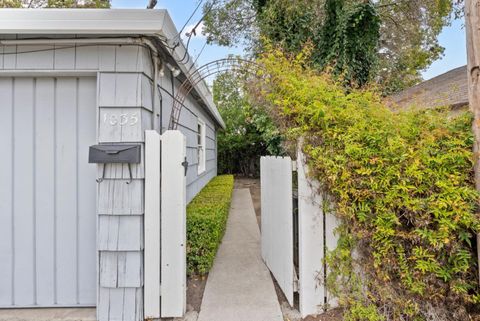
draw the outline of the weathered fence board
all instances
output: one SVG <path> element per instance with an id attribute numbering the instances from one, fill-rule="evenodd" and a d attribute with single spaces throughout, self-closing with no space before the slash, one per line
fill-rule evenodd
<path id="1" fill-rule="evenodd" d="M 307 179 L 308 169 L 303 155 L 299 149 L 297 156 L 298 189 L 299 231 L 299 309 L 302 316 L 314 315 L 323 312 L 323 307 L 325 302 L 326 290 L 323 281 L 325 275 L 323 266 L 324 254 L 324 223 L 323 202 L 322 197 L 318 194 L 319 186 L 318 182 Z"/>
<path id="2" fill-rule="evenodd" d="M 182 317 L 186 310 L 186 177 L 185 168 L 183 163 L 186 159 L 186 138 L 181 132 L 176 131 L 166 131 L 161 137 L 161 187 L 162 185 L 161 201 L 161 317 Z"/>
<path id="3" fill-rule="evenodd" d="M 293 210 L 292 187 L 292 160 L 288 157 L 261 157 L 261 238 L 262 256 L 266 264 L 274 276 L 291 306 L 293 306 L 294 286 L 293 243 Z"/>
<path id="4" fill-rule="evenodd" d="M 299 297 L 299 309 L 302 317 L 319 314 L 328 308 L 336 307 L 339 303 L 328 291 L 325 284 L 328 271 L 328 267 L 325 262 L 326 251 L 333 250 L 337 245 L 338 239 L 334 232 L 338 225 L 337 220 L 331 211 L 332 210 L 321 191 L 321 184 L 308 176 L 308 167 L 304 156 L 299 148 L 297 155 L 298 193 L 298 240 L 294 234 L 293 228 L 294 224 L 293 206 L 292 176 L 293 164 L 290 158 L 266 157 L 261 157 L 261 207 L 262 257 L 283 291 L 289 302 L 293 307 L 293 292 L 298 289 Z M 298 241 L 298 286 L 295 287 L 294 243 Z"/>
<path id="5" fill-rule="evenodd" d="M 160 200 L 161 194 L 160 183 L 161 175 L 160 168 L 161 164 L 160 139 L 160 135 L 155 131 L 148 130 L 145 133 L 145 198 L 144 234 L 145 240 L 144 258 L 145 262 L 144 269 L 145 276 L 144 295 L 144 311 L 145 319 L 149 319 L 160 318 L 160 252 L 161 248 L 160 239 L 161 228 L 160 221 Z"/>

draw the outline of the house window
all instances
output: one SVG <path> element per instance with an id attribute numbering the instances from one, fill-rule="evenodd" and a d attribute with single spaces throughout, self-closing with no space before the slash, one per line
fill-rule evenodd
<path id="1" fill-rule="evenodd" d="M 202 174 L 205 170 L 206 164 L 206 149 L 205 145 L 206 137 L 206 128 L 205 124 L 202 120 L 198 119 L 197 141 L 198 161 L 198 174 Z"/>

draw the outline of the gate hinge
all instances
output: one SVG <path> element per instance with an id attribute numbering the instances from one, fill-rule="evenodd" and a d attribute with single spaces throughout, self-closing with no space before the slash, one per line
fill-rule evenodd
<path id="1" fill-rule="evenodd" d="M 293 290 L 294 292 L 298 292 L 299 290 L 299 281 L 298 276 L 295 270 L 293 273 Z"/>

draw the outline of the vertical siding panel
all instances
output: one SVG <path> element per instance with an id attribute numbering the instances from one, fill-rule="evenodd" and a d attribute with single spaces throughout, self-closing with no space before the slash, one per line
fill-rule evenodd
<path id="1" fill-rule="evenodd" d="M 17 46 L 5 46 L 4 49 L 4 53 L 8 53 L 5 55 L 4 56 L 4 64 L 3 68 L 6 69 L 15 69 L 16 67 L 16 61 L 17 55 L 11 53 L 16 53 L 17 51 Z"/>
<path id="2" fill-rule="evenodd" d="M 98 70 L 99 64 L 99 51 L 98 46 L 76 46 L 75 65 L 75 69 L 80 70 Z"/>
<path id="3" fill-rule="evenodd" d="M 139 64 L 139 46 L 124 45 L 124 46 L 116 46 L 115 67 L 116 72 L 122 72 L 139 71 L 141 67 Z"/>
<path id="4" fill-rule="evenodd" d="M 34 195 L 33 191 L 34 183 L 33 179 L 34 141 L 34 134 L 33 130 L 34 124 L 33 99 L 33 79 L 25 78 L 20 78 L 15 80 L 14 101 L 15 99 L 14 114 L 14 175 L 15 181 L 13 190 L 14 196 L 14 239 L 15 249 L 14 264 L 15 304 L 20 305 L 30 305 L 35 304 L 34 290 L 34 266 L 31 261 L 34 257 L 34 250 L 33 246 L 34 242 Z"/>
<path id="5" fill-rule="evenodd" d="M 54 52 L 54 69 L 59 70 L 71 70 L 75 68 L 75 48 L 73 48 L 69 46 L 60 46 L 56 45 L 56 49 Z"/>
<path id="6" fill-rule="evenodd" d="M 0 78 L 0 100 L 3 104 L 0 104 L 0 144 L 4 149 L 4 157 L 0 158 L 0 272 L 0 306 L 7 306 L 12 304 L 12 283 L 13 277 L 12 262 L 12 248 L 13 244 L 12 239 L 12 224 L 13 206 L 12 208 L 13 191 L 12 187 L 14 183 L 12 170 L 13 164 L 13 138 L 12 134 L 13 128 L 13 88 L 14 82 L 13 78 Z"/>
<path id="7" fill-rule="evenodd" d="M 56 156 L 57 178 L 56 185 L 57 195 L 56 200 L 57 204 L 57 228 L 56 232 L 57 236 L 56 244 L 57 252 L 57 263 L 56 261 L 58 304 L 65 304 L 76 302 L 76 273 L 77 252 L 76 243 L 77 199 L 76 162 L 76 134 L 77 130 L 76 109 L 76 79 L 72 78 L 65 78 L 57 82 L 56 99 L 57 103 L 56 132 Z"/>
<path id="8" fill-rule="evenodd" d="M 116 49 L 114 46 L 110 46 L 106 45 L 107 46 L 99 46 L 99 53 L 98 51 L 99 57 L 99 70 L 104 71 L 114 71 L 115 69 L 115 53 Z"/>
<path id="9" fill-rule="evenodd" d="M 36 151 L 35 169 L 36 215 L 36 240 L 37 256 L 36 260 L 37 300 L 37 304 L 52 304 L 54 301 L 54 230 L 54 195 L 55 191 L 54 184 L 54 157 L 55 153 L 53 120 L 54 120 L 54 78 L 39 78 L 36 82 L 37 86 L 36 93 L 35 145 L 37 146 Z"/>
<path id="10" fill-rule="evenodd" d="M 78 233 L 78 261 L 79 265 L 78 270 L 78 299 L 80 304 L 95 304 L 96 290 L 96 234 L 95 230 L 96 222 L 96 208 L 95 204 L 96 194 L 96 181 L 95 183 L 96 167 L 92 164 L 88 164 L 88 150 L 89 146 L 95 144 L 96 138 L 96 112 L 95 108 L 96 104 L 96 83 L 95 78 L 79 78 L 78 109 L 78 134 L 77 139 L 78 143 L 77 150 L 78 182 L 78 225 L 77 229 Z"/>
<path id="11" fill-rule="evenodd" d="M 53 68 L 54 54 L 54 46 L 50 45 L 19 45 L 17 51 L 21 53 L 17 55 L 16 69 L 41 69 L 48 70 Z"/>

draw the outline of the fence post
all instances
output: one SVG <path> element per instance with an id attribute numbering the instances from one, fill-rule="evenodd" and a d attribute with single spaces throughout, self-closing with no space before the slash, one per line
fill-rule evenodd
<path id="1" fill-rule="evenodd" d="M 156 131 L 150 130 L 145 132 L 145 195 L 144 236 L 145 241 L 144 246 L 144 313 L 145 319 L 156 319 L 160 318 L 160 223 L 160 174 L 160 136 Z"/>
<path id="2" fill-rule="evenodd" d="M 300 141 L 297 148 L 298 184 L 299 236 L 299 304 L 302 317 L 322 313 L 325 307 L 332 308 L 338 305 L 337 299 L 330 294 L 325 283 L 328 272 L 328 267 L 325 263 L 325 256 L 328 251 L 334 249 L 337 245 L 338 238 L 334 232 L 338 225 L 337 219 L 330 211 L 331 205 L 327 211 L 324 211 L 328 204 L 321 193 L 321 187 L 319 182 L 314 179 L 308 177 L 308 167 L 305 156 L 302 151 L 302 141 Z"/>
<path id="3" fill-rule="evenodd" d="M 186 310 L 186 167 L 184 167 L 186 158 L 186 138 L 179 130 L 168 130 L 161 137 L 161 188 L 161 301 L 161 317 L 182 317 Z"/>
<path id="4" fill-rule="evenodd" d="M 298 193 L 299 255 L 299 310 L 303 318 L 309 315 L 315 315 L 323 312 L 323 308 L 326 296 L 326 291 L 324 283 L 325 276 L 323 263 L 324 259 L 324 223 L 323 202 L 322 197 L 318 194 L 319 186 L 318 182 L 307 178 L 308 172 L 306 161 L 301 149 L 301 143 L 299 143 L 297 154 Z"/>

